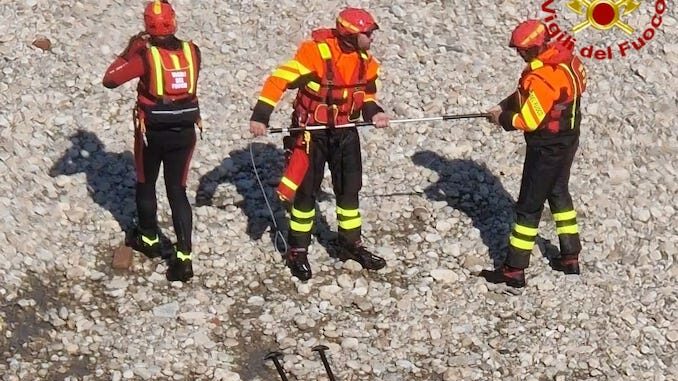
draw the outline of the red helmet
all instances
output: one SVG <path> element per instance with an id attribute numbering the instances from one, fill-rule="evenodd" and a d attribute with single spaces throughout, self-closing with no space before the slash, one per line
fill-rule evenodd
<path id="1" fill-rule="evenodd" d="M 548 40 L 549 37 L 547 27 L 539 20 L 528 20 L 519 24 L 512 33 L 509 46 L 520 49 L 527 49 L 545 44 Z"/>
<path id="2" fill-rule="evenodd" d="M 373 17 L 366 11 L 362 9 L 349 7 L 340 12 L 336 20 L 336 29 L 340 36 L 348 36 L 360 33 L 368 33 L 379 28 L 379 27 Z"/>
<path id="3" fill-rule="evenodd" d="M 166 1 L 155 0 L 147 4 L 144 13 L 144 17 L 145 31 L 152 36 L 160 36 L 171 35 L 175 33 L 177 28 L 176 23 L 176 17 L 175 12 L 171 5 Z"/>

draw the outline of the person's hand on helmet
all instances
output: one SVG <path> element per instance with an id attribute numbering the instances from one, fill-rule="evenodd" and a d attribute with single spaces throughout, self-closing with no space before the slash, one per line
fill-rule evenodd
<path id="1" fill-rule="evenodd" d="M 266 135 L 267 131 L 267 128 L 265 124 L 260 122 L 254 121 L 250 121 L 250 127 L 249 129 L 252 134 L 256 137 Z"/>
<path id="2" fill-rule="evenodd" d="M 501 114 L 502 110 L 500 106 L 496 105 L 487 111 L 487 118 L 489 122 L 496 125 L 500 125 L 499 118 Z"/>
<path id="3" fill-rule="evenodd" d="M 136 54 L 145 47 L 150 36 L 144 31 L 142 31 L 137 34 L 131 37 L 126 48 L 120 55 L 122 57 L 126 59 Z"/>
<path id="4" fill-rule="evenodd" d="M 379 112 L 372 117 L 372 122 L 376 128 L 384 128 L 389 127 L 389 124 L 390 118 L 387 114 L 383 112 Z"/>

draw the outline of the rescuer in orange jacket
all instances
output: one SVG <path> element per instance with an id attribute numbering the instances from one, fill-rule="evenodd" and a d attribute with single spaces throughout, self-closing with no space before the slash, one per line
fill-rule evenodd
<path id="1" fill-rule="evenodd" d="M 316 198 L 323 178 L 325 163 L 329 164 L 336 201 L 336 211 L 338 223 L 338 242 L 336 256 L 342 260 L 353 259 L 367 269 L 376 270 L 385 267 L 385 261 L 367 250 L 361 242 L 361 222 L 358 194 L 362 186 L 362 163 L 359 136 L 356 128 L 332 128 L 361 119 L 373 122 L 377 128 L 388 127 L 389 119 L 376 100 L 379 63 L 368 52 L 378 26 L 373 17 L 364 9 L 348 8 L 339 13 L 334 29 L 319 29 L 312 32 L 312 39 L 301 44 L 293 59 L 281 65 L 266 80 L 250 119 L 250 131 L 256 136 L 265 135 L 271 113 L 287 89 L 299 89 L 293 105 L 292 127 L 304 127 L 308 125 L 327 125 L 329 129 L 290 135 L 284 139 L 284 147 L 293 151 L 278 190 L 281 199 L 292 202 L 288 239 L 290 247 L 286 256 L 286 263 L 292 274 L 301 280 L 310 279 L 312 273 L 307 257 L 315 215 Z"/>
<path id="2" fill-rule="evenodd" d="M 551 266 L 556 270 L 569 274 L 580 274 L 578 258 L 581 250 L 576 214 L 568 186 L 571 168 L 579 141 L 581 116 L 580 101 L 586 86 L 586 73 L 580 60 L 565 46 L 557 42 L 550 43 L 546 26 L 538 20 L 529 20 L 522 23 L 513 31 L 510 43 L 528 64 L 521 76 L 517 91 L 488 112 L 490 121 L 500 125 L 506 130 L 523 130 L 527 146 L 520 191 L 516 207 L 516 219 L 509 238 L 509 246 L 507 258 L 501 267 L 492 271 L 485 270 L 480 274 L 492 283 L 504 283 L 513 287 L 525 287 L 524 269 L 528 267 L 530 257 L 538 232 L 538 227 L 545 201 L 548 200 L 555 223 L 560 245 L 560 257 L 552 259 Z"/>
<path id="3" fill-rule="evenodd" d="M 166 274 L 169 281 L 187 281 L 193 276 L 192 263 L 192 212 L 186 193 L 186 182 L 191 158 L 196 142 L 195 125 L 202 129 L 197 93 L 197 84 L 200 67 L 200 50 L 194 43 L 177 39 L 174 35 L 176 31 L 176 15 L 171 5 L 165 1 L 154 1 L 147 4 L 144 14 L 145 31 L 132 37 L 127 47 L 109 67 L 103 79 L 104 87 L 115 88 L 135 78 L 140 78 L 137 87 L 137 103 L 134 111 L 135 133 L 136 200 L 138 223 L 131 246 L 149 257 L 161 256 L 160 238 L 157 217 L 156 182 L 162 162 L 164 170 L 164 178 L 177 240 Z"/>

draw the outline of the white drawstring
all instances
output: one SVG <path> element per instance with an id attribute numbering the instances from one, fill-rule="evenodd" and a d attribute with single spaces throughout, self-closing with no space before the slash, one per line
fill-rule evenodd
<path id="1" fill-rule="evenodd" d="M 275 251 L 279 250 L 278 249 L 278 241 L 282 240 L 284 247 L 285 254 L 288 250 L 288 244 L 285 239 L 280 230 L 270 203 L 266 194 L 265 189 L 259 175 L 258 170 L 254 158 L 253 146 L 254 142 L 250 142 L 249 147 L 251 162 L 255 176 L 257 180 L 258 184 L 263 196 L 273 224 L 275 231 L 275 237 L 273 241 Z"/>

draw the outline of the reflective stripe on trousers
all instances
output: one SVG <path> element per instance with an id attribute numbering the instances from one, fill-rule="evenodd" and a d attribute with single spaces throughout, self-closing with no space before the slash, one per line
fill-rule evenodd
<path id="1" fill-rule="evenodd" d="M 361 227 L 361 216 L 358 209 L 344 209 L 337 205 L 336 211 L 338 224 L 338 228 L 345 231 L 350 230 L 356 229 Z"/>
<path id="2" fill-rule="evenodd" d="M 572 209 L 567 211 L 561 212 L 557 212 L 553 213 L 553 217 L 556 224 L 556 230 L 558 235 L 571 234 L 579 234 L 578 227 L 576 217 L 576 211 Z"/>
<path id="3" fill-rule="evenodd" d="M 338 224 L 338 235 L 347 242 L 355 242 L 361 239 L 361 218 L 359 210 L 358 194 L 362 186 L 362 163 L 359 137 L 356 128 L 327 131 L 316 131 L 312 132 L 309 154 L 310 163 L 309 168 L 295 195 L 293 211 L 304 212 L 309 212 L 315 209 L 315 205 L 323 179 L 326 163 L 331 173 L 333 190 L 336 197 L 336 208 Z M 313 224 L 299 215 L 293 216 L 290 221 L 288 240 L 290 247 L 307 247 L 310 243 Z M 319 219 L 318 223 L 323 223 L 324 219 Z"/>
<path id="4" fill-rule="evenodd" d="M 290 224 L 290 230 L 293 231 L 303 233 L 310 233 L 313 227 L 315 216 L 315 209 L 311 209 L 310 211 L 304 211 L 297 209 L 294 206 L 291 211 Z"/>
<path id="5" fill-rule="evenodd" d="M 575 212 L 569 190 L 570 169 L 578 146 L 578 136 L 573 136 L 570 141 L 565 140 L 551 145 L 528 145 L 523 170 L 520 193 L 516 205 L 516 218 L 514 228 L 509 239 L 509 250 L 506 263 L 512 267 L 525 268 L 529 266 L 530 256 L 535 243 L 544 203 L 548 200 L 555 221 L 560 243 L 560 250 L 562 254 L 578 254 L 581 250 Z"/>

